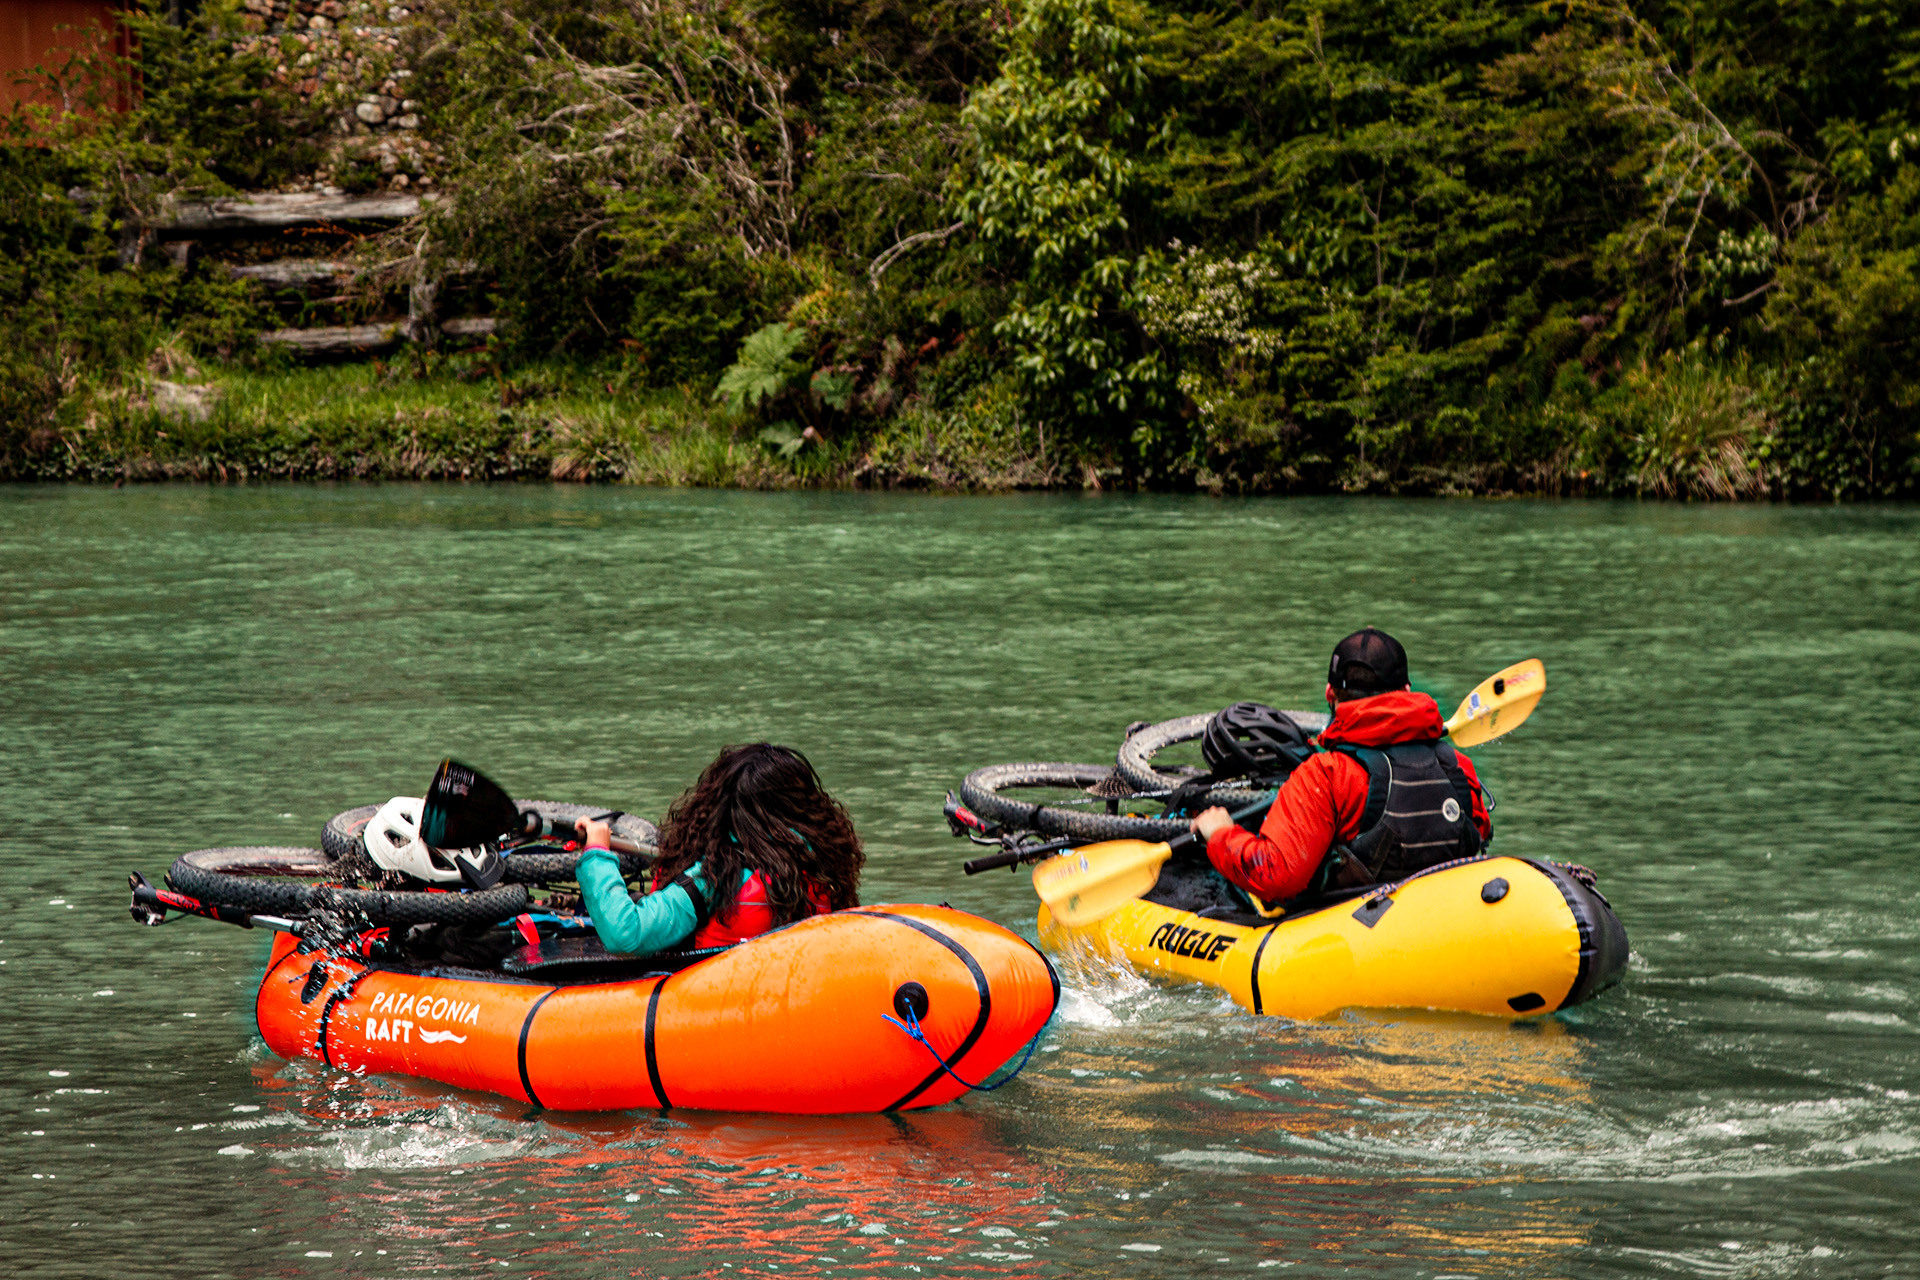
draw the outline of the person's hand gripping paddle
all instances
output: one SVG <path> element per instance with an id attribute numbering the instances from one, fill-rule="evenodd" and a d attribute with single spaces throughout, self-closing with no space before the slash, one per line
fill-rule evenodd
<path id="1" fill-rule="evenodd" d="M 1036 866 L 1033 875 L 1034 888 L 1055 920 L 1074 928 L 1093 923 L 1153 889 L 1162 865 L 1177 852 L 1200 843 L 1200 837 L 1191 831 L 1159 844 L 1136 840 L 1107 841 L 1067 851 Z M 1500 737 L 1518 727 L 1532 712 L 1546 688 L 1543 662 L 1532 658 L 1495 674 L 1474 688 L 1445 726 L 1456 747 L 1472 746 Z M 1265 810 L 1271 801 L 1263 801 L 1230 815 L 1237 822 Z"/>
<path id="2" fill-rule="evenodd" d="M 1198 833 L 1189 831 L 1157 844 L 1139 840 L 1113 840 L 1068 850 L 1036 866 L 1033 875 L 1034 888 L 1055 919 L 1072 927 L 1092 923 L 1151 890 L 1157 881 L 1161 866 L 1176 853 L 1204 844 Z M 1235 823 L 1258 814 L 1272 805 L 1270 796 L 1231 814 Z"/>

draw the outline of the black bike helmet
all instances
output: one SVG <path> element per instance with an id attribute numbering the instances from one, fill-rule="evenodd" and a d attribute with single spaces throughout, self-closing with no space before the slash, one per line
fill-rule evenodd
<path id="1" fill-rule="evenodd" d="M 1238 702 L 1216 713 L 1209 720 L 1202 734 L 1202 752 L 1214 780 L 1233 778 L 1274 779 L 1285 776 L 1314 753 L 1306 734 L 1290 717 L 1270 706 L 1252 702 Z"/>

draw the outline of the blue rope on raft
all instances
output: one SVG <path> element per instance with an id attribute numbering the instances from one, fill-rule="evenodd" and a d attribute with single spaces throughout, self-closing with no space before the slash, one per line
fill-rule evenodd
<path id="1" fill-rule="evenodd" d="M 882 1014 L 883 1019 L 894 1024 L 910 1037 L 923 1045 L 946 1074 L 969 1090 L 989 1092 L 1004 1086 L 1018 1076 L 1031 1059 L 1041 1037 L 1050 1023 L 1052 1015 L 1030 1041 L 1019 1063 L 1004 1077 L 991 1083 L 975 1084 L 958 1075 L 947 1061 L 928 1041 L 911 1004 L 907 1004 L 904 1011 L 908 1020 L 904 1022 L 890 1015 Z"/>

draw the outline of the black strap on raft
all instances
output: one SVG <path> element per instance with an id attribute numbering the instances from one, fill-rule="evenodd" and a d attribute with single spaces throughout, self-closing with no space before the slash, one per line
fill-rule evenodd
<path id="1" fill-rule="evenodd" d="M 911 1000 L 896 1006 L 905 1017 L 905 1022 L 890 1015 L 880 1015 L 887 1021 L 899 1028 L 928 1051 L 946 1074 L 970 1091 L 990 1092 L 1004 1086 L 1018 1076 L 1031 1059 L 1040 1039 L 1052 1021 L 1052 1014 L 1030 1041 L 1019 1063 L 1007 1074 L 997 1081 L 977 1084 L 968 1081 L 957 1074 L 949 1063 L 929 1042 L 920 1024 L 917 1013 Z"/>

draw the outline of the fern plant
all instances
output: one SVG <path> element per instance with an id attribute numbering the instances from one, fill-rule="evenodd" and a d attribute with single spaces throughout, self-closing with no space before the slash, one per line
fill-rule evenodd
<path id="1" fill-rule="evenodd" d="M 755 409 L 767 401 L 778 398 L 806 368 L 795 356 L 807 341 L 806 329 L 780 321 L 766 326 L 751 334 L 743 341 L 736 362 L 722 374 L 714 398 L 725 401 L 734 410 Z"/>
<path id="2" fill-rule="evenodd" d="M 764 327 L 744 339 L 735 363 L 722 374 L 714 396 L 736 411 L 764 411 L 770 414 L 776 404 L 788 407 L 792 413 L 761 428 L 756 437 L 783 458 L 793 460 L 807 444 L 824 445 L 827 412 L 844 413 L 853 406 L 857 382 L 854 368 L 833 366 L 815 369 L 808 377 L 808 364 L 798 357 L 810 339 L 806 328 L 781 321 Z"/>

